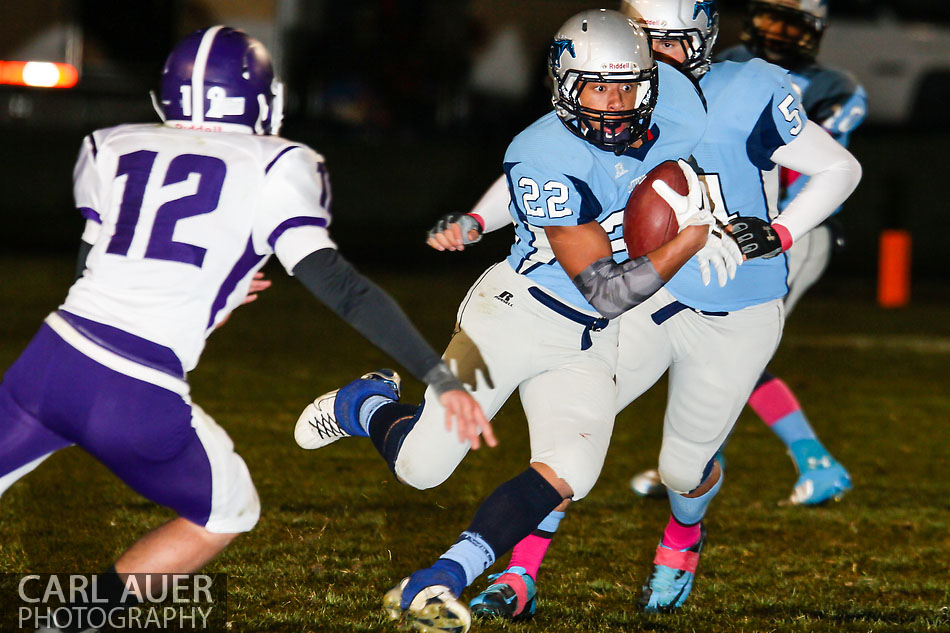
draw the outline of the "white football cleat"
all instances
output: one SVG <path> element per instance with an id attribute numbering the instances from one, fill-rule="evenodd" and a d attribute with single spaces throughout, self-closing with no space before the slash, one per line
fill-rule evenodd
<path id="1" fill-rule="evenodd" d="M 334 390 L 320 396 L 305 408 L 296 422 L 294 433 L 295 440 L 300 447 L 308 450 L 320 448 L 350 434 L 343 430 L 336 421 L 334 413 L 334 406 L 338 390 Z"/>
<path id="2" fill-rule="evenodd" d="M 638 495 L 649 498 L 667 498 L 667 490 L 661 479 L 657 470 L 651 469 L 636 474 L 630 481 L 631 489 Z"/>
<path id="3" fill-rule="evenodd" d="M 399 399 L 401 379 L 396 371 L 383 369 L 368 373 L 339 389 L 328 392 L 320 396 L 305 408 L 296 422 L 294 433 L 295 440 L 300 447 L 310 450 L 323 447 L 344 437 L 356 436 L 367 436 L 359 424 L 359 407 L 370 396 L 378 395 L 395 400 Z"/>
<path id="4" fill-rule="evenodd" d="M 445 585 L 433 585 L 425 588 L 415 595 L 405 612 L 401 606 L 403 591 L 411 578 L 405 577 L 400 583 L 388 591 L 383 597 L 383 609 L 392 620 L 400 620 L 404 618 L 409 625 L 424 633 L 467 633 L 471 624 L 471 615 L 466 605 L 457 599 Z"/>

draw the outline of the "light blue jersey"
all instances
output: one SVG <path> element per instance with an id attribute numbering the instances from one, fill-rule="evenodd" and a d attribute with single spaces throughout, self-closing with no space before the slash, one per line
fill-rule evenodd
<path id="1" fill-rule="evenodd" d="M 867 97 L 864 88 L 848 73 L 813 62 L 790 70 L 793 83 L 800 91 L 800 99 L 808 117 L 829 132 L 843 146 L 847 148 L 851 133 L 865 120 L 867 113 Z M 778 207 L 781 211 L 797 195 L 809 178 L 783 169 L 781 181 L 782 186 Z M 723 52 L 717 59 L 743 62 L 754 58 L 750 50 L 741 44 Z"/>
<path id="2" fill-rule="evenodd" d="M 778 169 L 770 157 L 776 149 L 792 141 L 804 129 L 807 119 L 789 75 L 784 69 L 759 59 L 754 59 L 744 63 L 724 62 L 713 64 L 700 82 L 708 106 L 708 124 L 705 136 L 693 152 L 709 188 L 712 202 L 731 216 L 755 217 L 768 221 L 777 214 Z M 787 257 L 783 254 L 770 259 L 757 258 L 745 262 L 738 269 L 735 278 L 721 288 L 714 282 L 707 286 L 702 283 L 697 258 L 693 258 L 667 283 L 666 288 L 681 302 L 692 308 L 712 312 L 729 312 L 783 297 L 787 292 Z"/>
<path id="3" fill-rule="evenodd" d="M 595 221 L 601 224 L 611 240 L 615 260 L 620 261 L 627 259 L 622 233 L 623 210 L 631 192 L 650 170 L 663 161 L 688 157 L 706 130 L 706 115 L 703 103 L 695 84 L 679 71 L 660 62 L 658 98 L 651 122 L 649 136 L 642 146 L 618 156 L 579 138 L 568 130 L 554 112 L 545 115 L 514 138 L 505 155 L 504 169 L 508 182 L 511 201 L 509 209 L 515 221 L 516 235 L 508 260 L 511 267 L 565 302 L 582 309 L 597 312 L 576 287 L 557 261 L 544 232 L 545 226 L 575 226 Z"/>

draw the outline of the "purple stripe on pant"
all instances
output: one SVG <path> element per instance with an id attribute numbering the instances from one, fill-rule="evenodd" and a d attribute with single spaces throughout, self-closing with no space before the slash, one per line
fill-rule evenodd
<path id="1" fill-rule="evenodd" d="M 65 342 L 49 326 L 43 325 L 26 349 L 6 373 L 0 386 L 0 477 L 50 452 L 72 444 L 79 445 L 105 465 L 134 490 L 151 500 L 174 510 L 181 516 L 201 526 L 207 523 L 211 511 L 212 471 L 206 452 L 191 424 L 191 406 L 177 394 L 114 371 L 92 360 Z M 139 338 L 136 344 L 149 343 Z"/>

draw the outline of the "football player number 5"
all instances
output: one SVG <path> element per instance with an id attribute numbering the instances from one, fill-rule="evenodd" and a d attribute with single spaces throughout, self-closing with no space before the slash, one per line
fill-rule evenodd
<path id="1" fill-rule="evenodd" d="M 145 258 L 181 262 L 201 267 L 207 249 L 194 245 L 175 241 L 173 237 L 176 223 L 185 218 L 209 213 L 217 208 L 226 172 L 226 165 L 222 160 L 214 157 L 190 154 L 176 156 L 167 166 L 161 186 L 168 186 L 197 177 L 195 193 L 165 202 L 156 212 L 144 256 Z M 161 174 L 152 174 L 157 152 L 142 150 L 123 155 L 119 159 L 115 178 L 127 177 L 119 210 L 115 233 L 107 246 L 107 253 L 127 256 L 129 251 L 139 219 L 145 192 L 150 179 Z"/>
<path id="2" fill-rule="evenodd" d="M 784 117 L 786 121 L 790 123 L 794 121 L 795 125 L 789 132 L 792 136 L 798 135 L 801 131 L 803 127 L 800 114 L 797 108 L 790 108 L 795 101 L 795 97 L 790 94 L 779 104 L 778 108 Z"/>

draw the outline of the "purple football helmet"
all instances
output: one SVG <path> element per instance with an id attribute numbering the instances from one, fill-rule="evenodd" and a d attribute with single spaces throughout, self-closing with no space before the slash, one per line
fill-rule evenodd
<path id="1" fill-rule="evenodd" d="M 213 26 L 193 33 L 181 41 L 168 56 L 162 73 L 160 95 L 159 113 L 167 124 L 190 129 L 252 132 L 256 134 L 278 134 L 282 118 L 283 86 L 275 77 L 269 53 L 260 42 L 241 31 L 223 26 Z"/>

